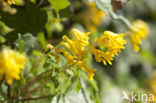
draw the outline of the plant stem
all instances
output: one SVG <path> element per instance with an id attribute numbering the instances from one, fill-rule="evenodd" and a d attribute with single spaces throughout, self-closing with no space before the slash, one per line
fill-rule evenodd
<path id="1" fill-rule="evenodd" d="M 89 103 L 86 95 L 85 92 L 84 88 L 82 86 L 81 91 L 82 89 L 82 93 L 86 102 L 87 103 Z"/>
<path id="2" fill-rule="evenodd" d="M 82 88 L 81 87 L 82 93 L 86 103 L 90 103 L 89 102 L 86 95 L 84 87 L 84 85 L 82 85 Z M 83 84 L 83 80 L 84 79 L 80 79 L 81 83 L 82 84 Z"/>
<path id="3" fill-rule="evenodd" d="M 49 95 L 36 97 L 31 97 L 25 98 L 21 98 L 20 101 L 28 101 L 35 100 L 48 98 L 56 96 L 54 95 L 56 94 L 52 95 Z"/>
<path id="4" fill-rule="evenodd" d="M 4 80 L 4 79 L 3 77 L 1 81 L 0 79 L 0 86 L 1 86 Z"/>
<path id="5" fill-rule="evenodd" d="M 22 87 L 21 92 L 22 93 L 23 93 L 32 85 L 37 81 L 43 76 L 45 76 L 50 73 L 52 72 L 49 72 L 53 69 L 50 69 L 46 71 L 33 78 L 32 80 Z"/>
<path id="6" fill-rule="evenodd" d="M 26 97 L 32 93 L 37 91 L 37 90 L 43 86 L 48 82 L 49 78 L 46 80 L 38 86 L 32 90 L 26 93 L 25 97 Z"/>
<path id="7" fill-rule="evenodd" d="M 11 90 L 10 85 L 7 84 L 7 88 L 8 86 L 7 91 L 7 96 L 9 100 L 11 96 Z"/>
<path id="8" fill-rule="evenodd" d="M 45 56 L 47 55 L 42 55 L 38 60 L 36 60 L 35 64 L 34 62 L 31 69 L 25 74 L 24 78 L 27 79 L 27 78 L 32 71 L 34 67 L 38 65 L 38 64 L 42 59 L 44 56 Z"/>
<path id="9" fill-rule="evenodd" d="M 120 15 L 118 15 L 115 13 L 114 12 L 112 8 L 110 8 L 109 11 L 110 15 L 113 19 L 122 21 L 129 29 L 133 29 L 132 25 L 131 24 L 124 16 Z"/>
<path id="10" fill-rule="evenodd" d="M 68 66 L 62 70 L 61 69 L 60 73 L 65 71 L 69 68 L 75 65 L 80 61 L 78 59 L 76 62 L 69 66 Z"/>

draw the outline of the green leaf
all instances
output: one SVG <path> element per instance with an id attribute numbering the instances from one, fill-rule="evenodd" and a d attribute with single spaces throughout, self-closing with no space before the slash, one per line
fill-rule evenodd
<path id="1" fill-rule="evenodd" d="M 26 52 L 33 48 L 34 48 L 34 46 L 37 40 L 37 38 L 32 35 L 33 34 L 28 33 L 21 35 L 22 34 L 18 33 L 17 38 L 19 39 L 14 42 L 16 46 L 17 44 L 19 52 Z M 10 35 L 6 35 L 9 37 L 7 38 L 12 38 L 12 37 L 11 33 Z M 10 40 L 12 39 L 8 39 Z"/>
<path id="2" fill-rule="evenodd" d="M 29 51 L 32 47 L 33 49 L 36 41 L 37 41 L 36 36 L 35 38 L 32 34 L 28 33 L 27 34 L 21 35 L 21 39 L 24 41 L 23 46 L 23 48 L 24 46 L 23 51 Z"/>
<path id="3" fill-rule="evenodd" d="M 41 31 L 44 27 L 45 23 L 46 25 L 47 20 L 47 16 L 46 11 L 40 9 L 37 5 L 33 3 L 28 1 L 26 4 L 26 8 L 24 9 L 19 8 L 17 9 L 17 13 L 15 14 L 11 14 L 7 12 L 3 12 L 1 13 L 2 19 L 1 19 L 5 24 L 11 28 L 12 28 L 15 30 L 11 32 L 6 35 L 6 38 L 10 40 L 11 41 L 13 41 L 18 38 L 18 33 L 24 34 L 25 33 L 29 33 L 27 32 L 34 34 L 32 35 L 37 35 L 37 33 Z"/>
<path id="4" fill-rule="evenodd" d="M 59 84 L 59 82 L 57 78 L 56 77 L 52 77 L 51 79 L 55 86 L 55 88 L 58 88 Z"/>
<path id="5" fill-rule="evenodd" d="M 89 79 L 89 82 L 92 87 L 95 91 L 98 91 L 98 87 L 96 81 L 94 80 L 90 81 Z"/>
<path id="6" fill-rule="evenodd" d="M 0 43 L 4 43 L 6 41 L 4 37 L 0 35 Z"/>
<path id="7" fill-rule="evenodd" d="M 19 31 L 15 30 L 13 31 L 12 31 L 6 34 L 5 37 L 7 40 L 7 41 L 12 42 L 14 42 L 18 37 L 18 32 Z"/>
<path id="8" fill-rule="evenodd" d="M 59 12 L 59 10 L 63 9 L 70 5 L 70 2 L 67 0 L 48 0 L 50 3 L 54 8 L 56 12 Z"/>
<path id="9" fill-rule="evenodd" d="M 21 73 L 20 80 L 20 85 L 24 85 L 25 84 L 25 80 L 22 74 Z"/>
<path id="10" fill-rule="evenodd" d="M 77 93 L 79 92 L 82 87 L 82 86 L 79 79 L 78 79 L 75 89 Z"/>
<path id="11" fill-rule="evenodd" d="M 23 49 L 23 42 L 24 42 L 21 38 L 21 34 L 18 34 L 19 38 L 19 52 L 22 53 Z"/>
<path id="12" fill-rule="evenodd" d="M 66 8 L 64 9 L 59 10 L 59 17 L 61 18 L 70 17 L 68 18 L 72 17 L 72 15 L 70 11 Z M 56 12 L 54 12 L 54 17 L 58 18 L 56 17 L 58 16 Z"/>
<path id="13" fill-rule="evenodd" d="M 75 76 L 71 79 L 71 83 L 68 87 L 65 92 L 65 94 L 73 90 L 74 87 L 75 89 L 75 85 L 76 86 L 78 81 L 78 77 L 76 76 Z"/>
<path id="14" fill-rule="evenodd" d="M 96 0 L 96 4 L 97 8 L 103 11 L 107 14 L 108 14 L 110 9 L 111 9 L 111 0 Z"/>
<path id="15" fill-rule="evenodd" d="M 46 50 L 46 46 L 47 44 L 46 39 L 43 32 L 41 32 L 40 34 L 39 32 L 38 39 L 44 50 Z"/>

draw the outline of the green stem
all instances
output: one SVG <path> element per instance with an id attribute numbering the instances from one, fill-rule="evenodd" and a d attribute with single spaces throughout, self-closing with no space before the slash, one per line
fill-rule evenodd
<path id="1" fill-rule="evenodd" d="M 11 96 L 11 90 L 10 85 L 7 84 L 7 96 L 9 100 Z"/>
<path id="2" fill-rule="evenodd" d="M 25 96 L 26 97 L 27 97 L 32 94 L 36 92 L 37 90 L 43 86 L 48 82 L 49 78 L 48 78 L 38 86 L 32 90 L 27 92 Z"/>
<path id="3" fill-rule="evenodd" d="M 81 88 L 82 92 L 82 93 L 86 102 L 86 103 L 90 103 L 89 102 L 85 93 L 85 91 L 83 87 Z"/>
<path id="4" fill-rule="evenodd" d="M 83 84 L 81 89 L 82 91 L 82 93 L 86 103 L 90 103 L 89 102 L 86 95 L 84 87 L 84 86 Z M 84 83 L 82 83 L 83 79 L 80 79 L 81 83 L 82 84 Z"/>
<path id="5" fill-rule="evenodd" d="M 54 69 L 50 69 L 40 74 L 34 78 L 32 80 L 22 87 L 21 93 L 24 93 L 27 89 L 41 78 L 44 76 L 48 75 L 50 73 L 52 73 L 50 72 Z"/>
<path id="6" fill-rule="evenodd" d="M 110 15 L 113 19 L 122 21 L 129 29 L 133 29 L 132 25 L 131 24 L 124 16 L 120 15 L 118 15 L 115 13 L 114 12 L 112 8 L 110 8 L 109 11 Z"/>
<path id="7" fill-rule="evenodd" d="M 4 76 L 3 76 L 1 81 L 0 79 L 0 85 L 1 87 L 4 80 Z"/>
<path id="8" fill-rule="evenodd" d="M 25 98 L 21 98 L 20 101 L 29 101 L 36 100 L 40 99 L 51 98 L 55 96 L 55 94 L 53 95 L 49 95 L 37 97 L 31 97 Z"/>

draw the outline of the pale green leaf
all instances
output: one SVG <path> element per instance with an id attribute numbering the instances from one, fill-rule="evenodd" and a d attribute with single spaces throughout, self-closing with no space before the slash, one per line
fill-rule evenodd
<path id="1" fill-rule="evenodd" d="M 107 14 L 108 14 L 111 7 L 111 0 L 96 0 L 96 4 L 97 8 L 103 11 Z"/>
<path id="2" fill-rule="evenodd" d="M 70 3 L 68 0 L 48 0 L 50 3 L 54 8 L 57 13 L 58 11 L 67 7 L 71 4 Z"/>

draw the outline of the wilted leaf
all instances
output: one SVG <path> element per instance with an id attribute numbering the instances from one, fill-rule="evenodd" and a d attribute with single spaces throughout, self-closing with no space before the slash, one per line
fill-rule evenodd
<path id="1" fill-rule="evenodd" d="M 111 1 L 113 8 L 114 12 L 115 11 L 122 8 L 123 6 L 127 4 L 129 0 L 112 0 L 112 3 Z"/>

